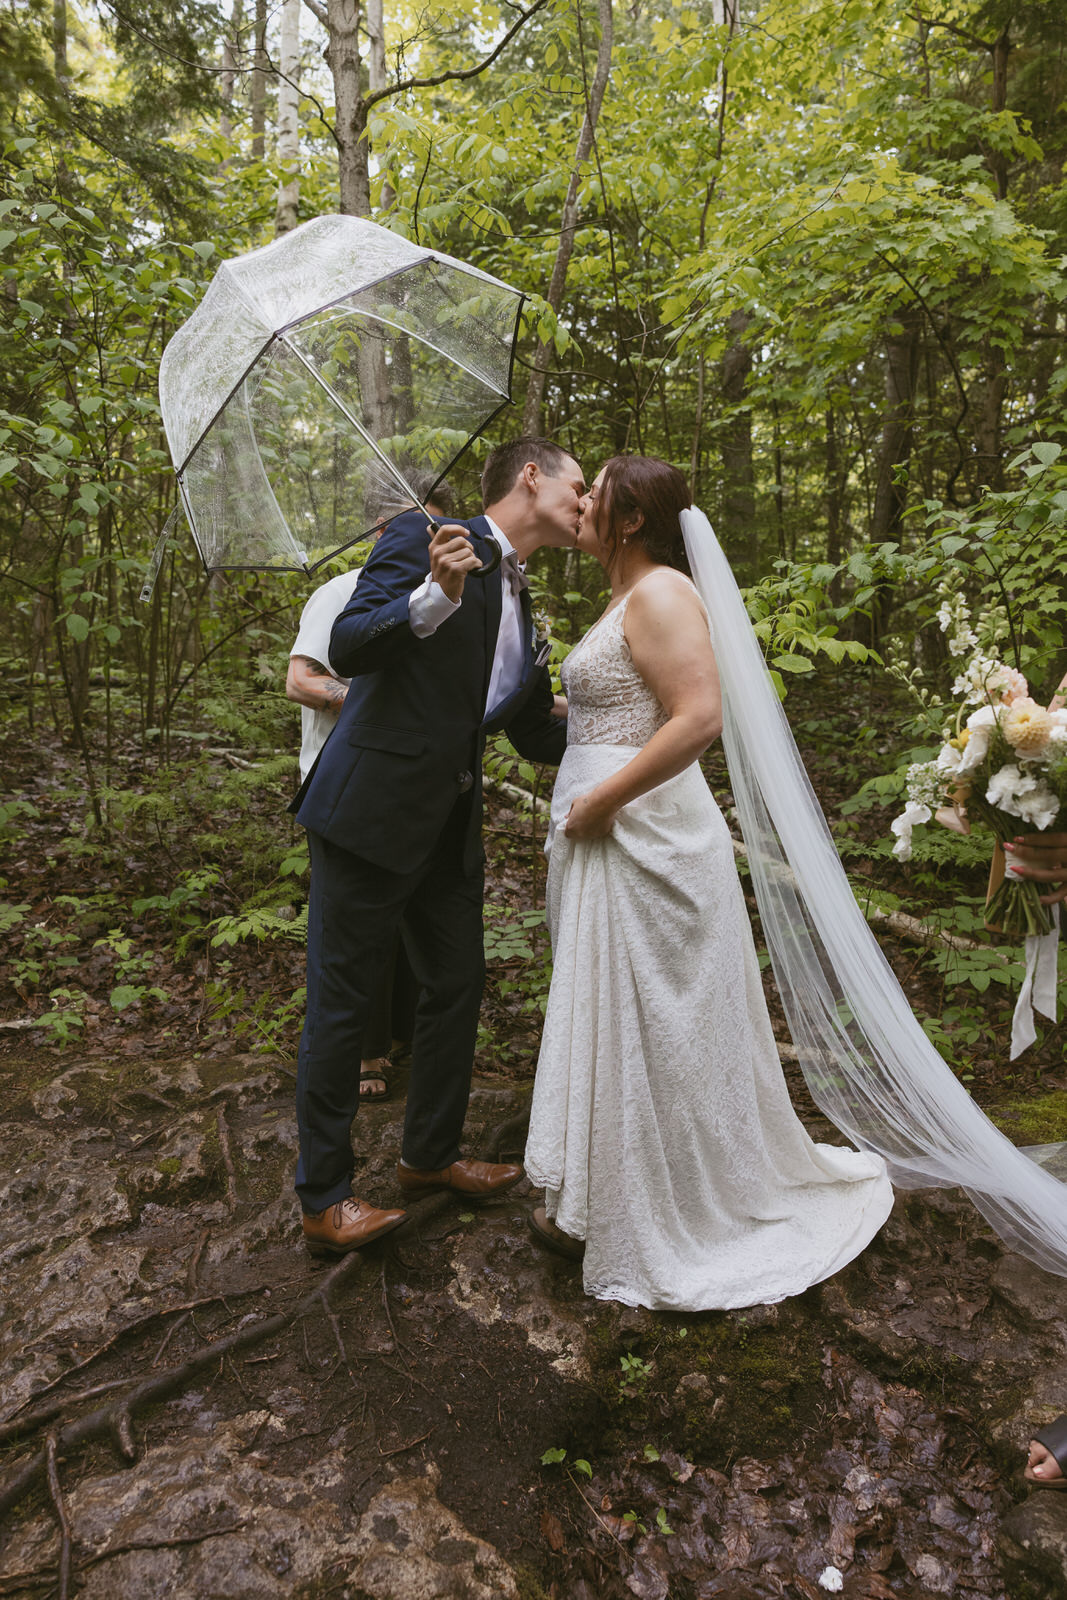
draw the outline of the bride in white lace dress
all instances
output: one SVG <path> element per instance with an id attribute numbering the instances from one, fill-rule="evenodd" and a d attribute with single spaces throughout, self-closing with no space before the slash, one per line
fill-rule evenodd
<path id="1" fill-rule="evenodd" d="M 893 1192 L 881 1157 L 811 1142 L 792 1108 L 778 1059 L 730 835 L 696 761 L 720 730 L 718 681 L 704 607 L 686 575 L 678 517 L 690 499 L 681 473 L 655 458 L 618 457 L 607 463 L 584 504 L 578 544 L 601 561 L 611 582 L 611 604 L 563 665 L 569 712 L 568 746 L 553 795 L 547 901 L 555 964 L 533 1098 L 525 1168 L 547 1196 L 530 1223 L 542 1243 L 583 1259 L 585 1291 L 600 1298 L 661 1309 L 730 1308 L 783 1299 L 831 1275 L 863 1249 L 890 1213 Z"/>

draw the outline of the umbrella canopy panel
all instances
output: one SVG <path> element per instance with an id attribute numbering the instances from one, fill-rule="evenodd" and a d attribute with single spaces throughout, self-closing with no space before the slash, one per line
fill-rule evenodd
<path id="1" fill-rule="evenodd" d="M 164 421 L 187 513 L 206 567 L 311 568 L 362 536 L 399 505 L 425 493 L 509 399 L 511 360 L 522 296 L 496 279 L 443 255 L 422 249 L 360 218 L 321 217 L 261 250 L 222 264 L 198 309 L 166 347 L 159 377 Z"/>

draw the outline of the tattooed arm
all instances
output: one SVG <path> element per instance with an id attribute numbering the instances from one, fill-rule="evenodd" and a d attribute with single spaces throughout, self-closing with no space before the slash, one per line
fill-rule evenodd
<path id="1" fill-rule="evenodd" d="M 325 710 L 337 715 L 347 694 L 347 688 L 333 676 L 328 667 L 313 658 L 301 655 L 290 656 L 286 682 L 286 697 L 293 701 L 314 710 Z"/>

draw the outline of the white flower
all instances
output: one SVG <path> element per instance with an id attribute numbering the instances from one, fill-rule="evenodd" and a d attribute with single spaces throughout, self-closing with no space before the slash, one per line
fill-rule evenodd
<path id="1" fill-rule="evenodd" d="M 1060 809 L 1058 797 L 1043 780 L 1039 780 L 1033 790 L 1019 799 L 1017 803 L 1017 814 L 1024 821 L 1039 831 L 1047 829 L 1056 818 Z"/>
<path id="2" fill-rule="evenodd" d="M 843 1588 L 843 1576 L 840 1570 L 834 1566 L 827 1566 L 819 1576 L 817 1581 L 820 1588 L 832 1593 L 840 1593 Z"/>
<path id="3" fill-rule="evenodd" d="M 1027 793 L 1036 786 L 1037 780 L 1031 775 L 1024 775 L 1018 766 L 1011 764 L 1005 764 L 990 778 L 985 797 L 988 803 L 998 807 L 1012 815 L 1019 815 L 1014 806 L 1018 797 Z"/>
<path id="4" fill-rule="evenodd" d="M 1002 724 L 1005 738 L 1023 759 L 1032 759 L 1040 757 L 1046 749 L 1053 727 L 1053 721 L 1050 713 L 1027 696 L 1016 698 L 1008 709 Z"/>
<path id="5" fill-rule="evenodd" d="M 946 584 L 939 588 L 942 599 L 937 618 L 941 631 L 949 636 L 947 642 L 950 654 L 955 657 L 962 656 L 977 644 L 977 636 L 970 625 L 970 612 L 961 594 L 953 592 Z"/>
<path id="6" fill-rule="evenodd" d="M 939 752 L 936 762 L 937 767 L 942 773 L 953 775 L 957 773 L 963 758 L 964 751 L 951 744 L 945 744 Z"/>
<path id="7" fill-rule="evenodd" d="M 907 800 L 919 805 L 935 806 L 941 802 L 945 786 L 940 756 L 936 762 L 914 763 L 907 768 L 905 777 Z"/>
<path id="8" fill-rule="evenodd" d="M 912 859 L 912 831 L 914 826 L 927 822 L 933 816 L 930 807 L 922 803 L 909 802 L 902 814 L 891 823 L 891 831 L 898 837 L 892 853 L 898 860 L 905 861 Z"/>
<path id="9" fill-rule="evenodd" d="M 1024 774 L 1015 764 L 1006 764 L 991 778 L 986 791 L 986 800 L 1010 816 L 1018 817 L 1039 831 L 1047 828 L 1056 817 L 1059 810 L 1059 799 L 1044 779 L 1029 773 Z"/>
<path id="10" fill-rule="evenodd" d="M 968 664 L 964 672 L 953 683 L 953 693 L 962 695 L 967 703 L 997 702 L 1005 704 L 1028 694 L 1028 685 L 1021 673 L 990 657 L 975 655 Z"/>
<path id="11" fill-rule="evenodd" d="M 970 716 L 966 724 L 968 736 L 961 754 L 961 758 L 955 774 L 961 776 L 973 771 L 986 758 L 993 729 L 997 723 L 997 709 L 991 706 L 984 706 Z"/>

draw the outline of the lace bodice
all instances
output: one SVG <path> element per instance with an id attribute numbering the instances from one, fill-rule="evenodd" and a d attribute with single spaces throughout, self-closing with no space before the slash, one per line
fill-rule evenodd
<path id="1" fill-rule="evenodd" d="M 561 678 L 568 701 L 568 744 L 642 746 L 669 720 L 666 711 L 638 673 L 625 638 L 623 621 L 630 594 L 613 610 L 608 612 L 582 639 L 562 664 Z"/>

